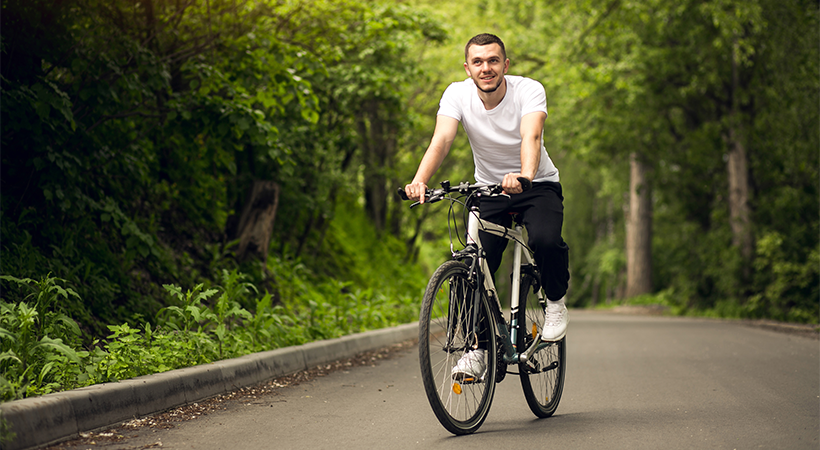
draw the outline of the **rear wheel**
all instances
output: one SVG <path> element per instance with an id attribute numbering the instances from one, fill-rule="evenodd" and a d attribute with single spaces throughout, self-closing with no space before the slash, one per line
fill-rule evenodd
<path id="1" fill-rule="evenodd" d="M 540 348 L 528 362 L 519 364 L 520 379 L 526 400 L 530 408 L 535 415 L 542 418 L 551 416 L 557 408 L 562 394 L 565 375 L 566 347 L 566 336 L 562 340 L 552 343 L 542 343 Z M 520 308 L 518 312 L 518 322 L 520 331 L 517 338 L 517 348 L 521 351 L 527 350 L 533 341 L 540 340 L 540 334 L 544 319 L 544 305 L 533 291 L 540 288 L 538 283 L 532 274 L 523 274 L 521 282 L 521 289 Z"/>
<path id="2" fill-rule="evenodd" d="M 446 429 L 456 435 L 475 433 L 487 417 L 494 393 L 497 368 L 495 363 L 496 347 L 495 329 L 485 295 L 476 303 L 474 285 L 468 279 L 468 267 L 459 261 L 448 261 L 438 268 L 429 282 L 424 297 L 420 315 L 419 353 L 422 379 L 429 402 L 437 418 Z M 452 370 L 462 356 L 474 349 L 485 350 L 486 371 L 478 376 L 453 375 Z"/>

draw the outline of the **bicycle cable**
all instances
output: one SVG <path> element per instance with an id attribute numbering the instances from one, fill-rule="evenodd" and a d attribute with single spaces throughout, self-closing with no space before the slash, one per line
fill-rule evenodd
<path id="1" fill-rule="evenodd" d="M 463 206 L 462 220 L 465 224 L 466 229 L 469 230 L 469 215 L 474 213 L 468 206 L 471 202 L 472 198 L 480 194 L 478 190 L 472 190 L 465 194 L 463 191 L 459 191 L 462 195 L 466 195 L 466 199 L 462 201 L 460 198 L 454 197 L 445 191 L 440 199 L 449 201 L 448 216 L 448 236 L 450 244 L 450 248 L 451 254 L 455 255 L 453 232 L 455 231 L 456 238 L 462 247 L 465 247 L 469 244 L 463 240 L 458 228 L 458 223 L 455 212 L 455 204 L 457 203 Z M 532 251 L 525 242 L 514 237 L 510 237 L 509 239 L 521 244 L 524 248 L 531 252 Z M 483 231 L 487 229 L 479 221 L 479 225 Z"/>

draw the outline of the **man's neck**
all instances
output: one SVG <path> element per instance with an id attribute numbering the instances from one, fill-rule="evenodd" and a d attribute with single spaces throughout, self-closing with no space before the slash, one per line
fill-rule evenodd
<path id="1" fill-rule="evenodd" d="M 506 81 L 506 77 L 504 77 L 501 84 L 498 89 L 493 92 L 489 93 L 483 91 L 477 88 L 478 96 L 482 101 L 486 110 L 491 110 L 498 106 L 504 98 L 506 93 L 507 88 Z"/>

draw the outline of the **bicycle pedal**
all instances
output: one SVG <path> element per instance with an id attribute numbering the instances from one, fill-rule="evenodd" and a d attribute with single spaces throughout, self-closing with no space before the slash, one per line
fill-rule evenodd
<path id="1" fill-rule="evenodd" d="M 453 375 L 454 385 L 459 383 L 463 385 L 479 383 L 479 382 L 484 381 L 476 377 L 468 374 L 462 373 L 458 373 Z"/>

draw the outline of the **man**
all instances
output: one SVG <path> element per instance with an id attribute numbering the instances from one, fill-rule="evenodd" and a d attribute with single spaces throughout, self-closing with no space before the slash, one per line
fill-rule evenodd
<path id="1" fill-rule="evenodd" d="M 547 114 L 545 90 L 539 82 L 523 77 L 506 75 L 510 64 L 502 40 L 492 34 L 478 34 L 465 45 L 465 70 L 469 78 L 461 82 L 452 83 L 445 91 L 440 102 L 434 134 L 412 182 L 405 187 L 408 198 L 423 202 L 427 184 L 448 153 L 461 123 L 467 134 L 473 153 L 475 165 L 475 182 L 485 184 L 500 183 L 508 197 L 484 198 L 481 203 L 481 218 L 510 227 L 512 219 L 509 212 L 519 213 L 528 232 L 528 246 L 534 251 L 535 259 L 541 273 L 541 281 L 548 299 L 541 338 L 546 341 L 559 341 L 565 336 L 569 319 L 564 299 L 569 280 L 568 263 L 568 248 L 561 236 L 563 217 L 563 200 L 558 171 L 546 152 L 543 142 L 542 131 Z M 486 350 L 478 349 L 465 354 L 453 369 L 453 375 L 481 376 L 486 368 Z M 498 268 L 508 240 L 482 232 L 480 238 L 487 254 L 487 262 L 493 274 Z M 532 188 L 524 192 L 519 176 L 532 181 Z"/>

